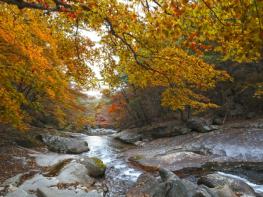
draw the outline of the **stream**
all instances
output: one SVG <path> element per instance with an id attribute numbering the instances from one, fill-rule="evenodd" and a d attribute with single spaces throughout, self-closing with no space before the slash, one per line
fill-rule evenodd
<path id="1" fill-rule="evenodd" d="M 88 193 L 96 192 L 99 196 L 112 197 L 125 197 L 128 190 L 132 188 L 143 171 L 131 165 L 127 158 L 127 154 L 133 151 L 137 154 L 152 154 L 153 151 L 159 152 L 163 150 L 161 157 L 157 153 L 153 159 L 169 156 L 169 148 L 175 148 L 175 143 L 169 142 L 172 138 L 163 139 L 146 144 L 139 148 L 134 145 L 124 143 L 114 138 L 113 134 L 117 131 L 104 129 L 99 129 L 96 133 L 96 129 L 92 129 L 92 133 L 81 134 L 79 133 L 67 133 L 68 138 L 79 138 L 73 140 L 74 144 L 81 147 L 80 142 L 84 143 L 83 140 L 87 142 L 90 150 L 79 154 L 62 154 L 49 151 L 44 153 L 28 149 L 30 157 L 35 159 L 36 165 L 46 168 L 42 171 L 36 170 L 32 170 L 33 173 L 18 174 L 14 177 L 10 178 L 1 191 L 8 192 L 6 197 L 35 197 L 38 191 L 51 194 L 45 196 L 86 196 L 88 188 Z M 191 170 L 186 172 L 186 179 L 191 180 L 196 186 L 198 177 L 212 173 L 216 173 L 220 175 L 218 180 L 223 176 L 244 182 L 254 189 L 255 192 L 262 195 L 263 191 L 262 166 L 262 162 L 258 162 L 250 168 L 243 168 L 231 169 L 225 168 L 224 163 L 220 168 L 216 168 L 217 172 L 212 169 L 201 173 L 195 173 Z M 87 175 L 87 168 L 78 161 L 83 156 L 92 157 L 96 157 L 102 160 L 107 166 L 105 174 L 105 178 L 98 178 L 94 183 L 94 179 Z M 60 168 L 56 169 L 55 173 L 50 175 L 45 172 L 51 169 L 62 161 L 67 161 L 71 161 Z M 176 154 L 170 158 L 171 162 L 179 161 L 180 154 Z M 197 162 L 194 159 L 195 154 L 190 155 L 190 164 Z M 232 146 L 227 146 L 226 151 L 233 151 Z M 250 151 L 248 156 L 253 156 L 254 152 Z M 210 140 L 203 143 L 209 145 Z M 22 176 L 27 177 L 21 182 Z M 183 165 L 182 168 L 187 168 L 187 165 Z M 206 136 L 206 140 L 210 136 Z M 221 141 L 217 144 L 221 145 Z M 74 185 L 77 181 L 78 185 Z M 191 142 L 192 145 L 196 142 Z"/>
<path id="2" fill-rule="evenodd" d="M 128 149 L 134 147 L 131 145 L 125 144 L 116 140 L 110 136 L 82 136 L 88 142 L 90 149 L 90 151 L 82 154 L 90 157 L 94 156 L 99 158 L 107 165 L 106 178 L 106 183 L 109 190 L 106 196 L 109 197 L 124 197 L 127 191 L 136 181 L 138 177 L 142 172 L 139 170 L 130 166 L 123 156 L 123 152 Z"/>
<path id="3" fill-rule="evenodd" d="M 117 140 L 110 136 L 103 135 L 97 136 L 91 136 L 83 135 L 83 138 L 89 143 L 90 151 L 82 154 L 90 157 L 94 156 L 99 158 L 107 165 L 106 178 L 106 183 L 109 190 L 106 196 L 109 197 L 124 197 L 127 191 L 136 181 L 140 174 L 143 172 L 131 166 L 127 160 L 126 162 L 123 152 L 130 148 L 134 148 L 134 145 L 125 144 Z M 263 185 L 258 185 L 238 176 L 222 172 L 218 172 L 219 174 L 246 182 L 249 185 L 257 192 L 263 192 Z M 96 130 L 94 128 L 93 133 L 96 134 Z"/>

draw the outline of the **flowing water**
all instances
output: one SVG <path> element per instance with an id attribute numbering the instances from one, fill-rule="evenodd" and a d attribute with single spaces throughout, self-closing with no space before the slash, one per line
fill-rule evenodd
<path id="1" fill-rule="evenodd" d="M 127 191 L 136 181 L 138 177 L 142 172 L 130 166 L 123 156 L 123 152 L 133 146 L 122 143 L 116 140 L 110 136 L 85 136 L 84 139 L 89 143 L 90 151 L 84 154 L 88 156 L 95 156 L 101 159 L 107 166 L 106 177 L 106 181 L 109 191 L 106 196 L 109 197 L 124 197 Z"/>
<path id="2" fill-rule="evenodd" d="M 104 135 L 96 136 L 95 135 L 91 136 L 83 135 L 83 138 L 89 143 L 90 151 L 84 154 L 91 157 L 94 156 L 99 158 L 107 165 L 106 176 L 106 183 L 109 190 L 105 197 L 125 197 L 125 194 L 130 187 L 135 183 L 138 177 L 141 173 L 143 172 L 129 165 L 128 161 L 126 161 L 123 152 L 130 148 L 134 148 L 134 146 L 126 144 L 114 139 L 113 137 Z M 257 192 L 263 192 L 263 185 L 258 185 L 238 176 L 222 172 L 217 172 L 221 175 L 236 179 L 241 180 L 245 182 L 249 185 Z M 96 133 L 95 129 L 91 132 Z"/>

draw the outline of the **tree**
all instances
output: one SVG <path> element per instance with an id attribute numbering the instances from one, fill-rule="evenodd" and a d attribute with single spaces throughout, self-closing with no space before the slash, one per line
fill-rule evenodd
<path id="1" fill-rule="evenodd" d="M 199 110 L 217 106 L 202 94 L 208 90 L 214 88 L 217 82 L 230 79 L 227 73 L 221 70 L 217 70 L 214 65 L 209 64 L 204 61 L 204 56 L 209 52 L 218 52 L 223 60 L 230 60 L 240 62 L 258 61 L 262 59 L 262 24 L 263 2 L 255 0 L 231 1 L 223 1 L 217 2 L 210 0 L 187 1 L 183 0 L 160 1 L 156 0 L 136 0 L 127 2 L 104 0 L 100 1 L 94 0 L 69 1 L 51 0 L 31 1 L 23 0 L 0 0 L 6 3 L 16 5 L 19 9 L 27 8 L 43 10 L 48 13 L 57 12 L 58 18 L 63 18 L 64 23 L 76 19 L 84 28 L 94 30 L 101 35 L 101 53 L 95 55 L 103 59 L 103 71 L 105 80 L 117 87 L 121 84 L 122 77 L 127 76 L 129 84 L 142 87 L 165 87 L 162 102 L 164 106 L 168 106 L 175 110 L 178 109 L 182 110 L 190 106 Z"/>
<path id="2" fill-rule="evenodd" d="M 70 110 L 83 111 L 78 103 L 77 98 L 81 96 L 79 89 L 80 85 L 84 86 L 88 86 L 93 75 L 91 71 L 84 63 L 89 55 L 87 48 L 93 46 L 89 40 L 79 37 L 81 43 L 77 47 L 75 37 L 70 37 L 66 34 L 72 34 L 72 27 L 70 23 L 63 25 L 63 18 L 52 17 L 38 11 L 24 10 L 22 11 L 13 6 L 1 5 L 0 12 L 0 49 L 1 53 L 0 58 L 0 95 L 1 101 L 0 108 L 1 112 L 0 119 L 1 123 L 7 123 L 12 124 L 20 128 L 24 127 L 26 123 L 31 121 L 37 113 L 38 115 L 53 116 L 63 125 L 67 119 L 66 112 Z M 72 122 L 77 122 L 84 117 L 73 117 L 77 118 Z M 78 53 L 79 58 L 76 58 Z"/>

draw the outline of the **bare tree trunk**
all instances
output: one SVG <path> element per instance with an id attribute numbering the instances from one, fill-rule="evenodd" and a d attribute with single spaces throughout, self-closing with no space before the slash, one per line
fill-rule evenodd
<path id="1" fill-rule="evenodd" d="M 150 121 L 146 113 L 145 114 L 145 110 L 143 104 L 142 105 L 140 98 L 138 101 L 138 105 L 139 105 L 142 116 L 143 123 L 144 121 L 146 124 L 150 124 Z M 136 90 L 135 86 L 132 85 L 133 90 L 135 97 L 139 97 Z"/>
<path id="2" fill-rule="evenodd" d="M 188 104 L 185 108 L 185 110 L 187 114 L 187 120 L 188 120 L 192 118 L 192 107 L 189 105 Z"/>
<path id="3" fill-rule="evenodd" d="M 133 118 L 136 123 L 139 119 L 138 115 L 133 113 L 131 109 L 130 109 L 128 105 L 127 104 L 126 109 L 128 113 L 132 118 L 132 120 Z M 125 99 L 126 103 L 129 104 L 130 102 L 130 100 L 126 93 L 124 89 L 122 87 L 121 92 L 122 94 Z"/>
<path id="4" fill-rule="evenodd" d="M 184 110 L 178 109 L 180 110 L 178 110 L 180 114 L 180 118 L 182 122 L 186 122 L 190 119 L 192 118 L 192 110 L 191 106 L 187 105 L 188 106 L 185 106 Z"/>

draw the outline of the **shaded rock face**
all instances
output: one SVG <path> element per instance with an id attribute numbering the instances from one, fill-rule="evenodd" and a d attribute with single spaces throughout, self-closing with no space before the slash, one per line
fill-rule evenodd
<path id="1" fill-rule="evenodd" d="M 212 121 L 213 125 L 223 125 L 224 123 L 224 119 L 219 117 L 215 117 Z"/>
<path id="2" fill-rule="evenodd" d="M 81 139 L 71 138 L 62 137 L 58 136 L 48 135 L 42 135 L 42 141 L 47 145 L 49 150 L 56 152 L 62 153 L 77 154 L 84 152 L 89 151 L 88 143 Z"/>
<path id="3" fill-rule="evenodd" d="M 155 187 L 151 192 L 153 196 L 158 197 L 172 197 L 176 196 L 185 197 L 189 196 L 188 193 L 188 189 L 180 179 L 174 174 L 172 172 L 162 168 L 159 171 L 159 172 L 161 179 L 162 182 Z"/>
<path id="4" fill-rule="evenodd" d="M 170 137 L 185 134 L 190 132 L 190 129 L 186 127 L 183 125 L 178 125 L 178 122 L 172 121 L 168 122 L 156 124 L 139 128 L 136 128 L 124 130 L 114 135 L 115 138 L 127 143 L 131 143 L 134 144 L 139 141 L 149 141 L 157 138 Z"/>
<path id="5" fill-rule="evenodd" d="M 235 197 L 240 196 L 255 197 L 256 195 L 254 191 L 245 183 L 241 181 L 229 179 L 218 174 L 212 174 L 207 177 L 206 178 L 206 182 L 201 181 L 206 177 L 203 177 L 199 182 L 201 186 L 184 179 L 181 179 L 171 172 L 162 168 L 159 170 L 160 178 L 158 179 L 148 174 L 142 174 L 139 178 L 135 186 L 128 191 L 127 197 L 175 197 Z M 212 181 L 213 186 L 212 188 L 209 181 Z M 213 178 L 217 180 L 213 182 Z"/>
<path id="6" fill-rule="evenodd" d="M 174 121 L 166 122 L 143 127 L 124 130 L 114 135 L 115 138 L 127 143 L 131 143 L 136 145 L 138 142 L 145 141 L 149 141 L 160 138 L 170 137 L 187 134 L 191 132 L 192 131 L 203 133 L 214 131 L 219 129 L 219 126 L 210 124 L 205 120 L 201 118 L 193 118 L 195 119 L 191 119 L 185 124 L 187 125 Z"/>
<path id="7" fill-rule="evenodd" d="M 74 197 L 100 197 L 102 196 L 95 191 L 89 192 L 87 192 L 70 190 L 63 189 L 65 190 L 60 190 L 52 188 L 47 188 L 43 187 L 45 188 L 38 188 L 37 192 L 37 196 L 40 197 Z"/>
<path id="8" fill-rule="evenodd" d="M 186 125 L 187 125 L 188 128 L 192 130 L 197 132 L 201 132 L 203 133 L 208 132 L 219 129 L 219 127 L 215 125 L 210 125 L 206 120 L 199 118 L 196 118 L 188 120 Z"/>
<path id="9" fill-rule="evenodd" d="M 221 174 L 209 174 L 207 175 L 202 177 L 198 180 L 198 184 L 202 184 L 205 185 L 210 188 L 223 188 L 227 186 L 229 188 L 224 188 L 233 192 L 236 192 L 243 195 L 251 196 L 255 196 L 256 194 L 252 188 L 244 182 L 243 181 L 228 177 L 220 175 Z"/>
<path id="10" fill-rule="evenodd" d="M 152 189 L 153 188 L 159 184 L 159 182 L 156 178 L 149 174 L 145 173 L 140 175 L 135 185 L 128 191 L 126 196 L 129 197 L 140 197 L 147 196 L 147 195 Z"/>
<path id="11" fill-rule="evenodd" d="M 185 184 L 174 174 L 172 172 L 165 169 L 160 169 L 159 173 L 161 178 L 162 179 L 158 180 L 154 177 L 148 174 L 143 174 L 139 177 L 137 182 L 135 186 L 127 192 L 127 197 L 145 197 L 143 196 L 152 197 L 188 197 L 190 193 L 192 188 L 188 184 L 189 188 L 187 188 L 187 184 Z"/>

